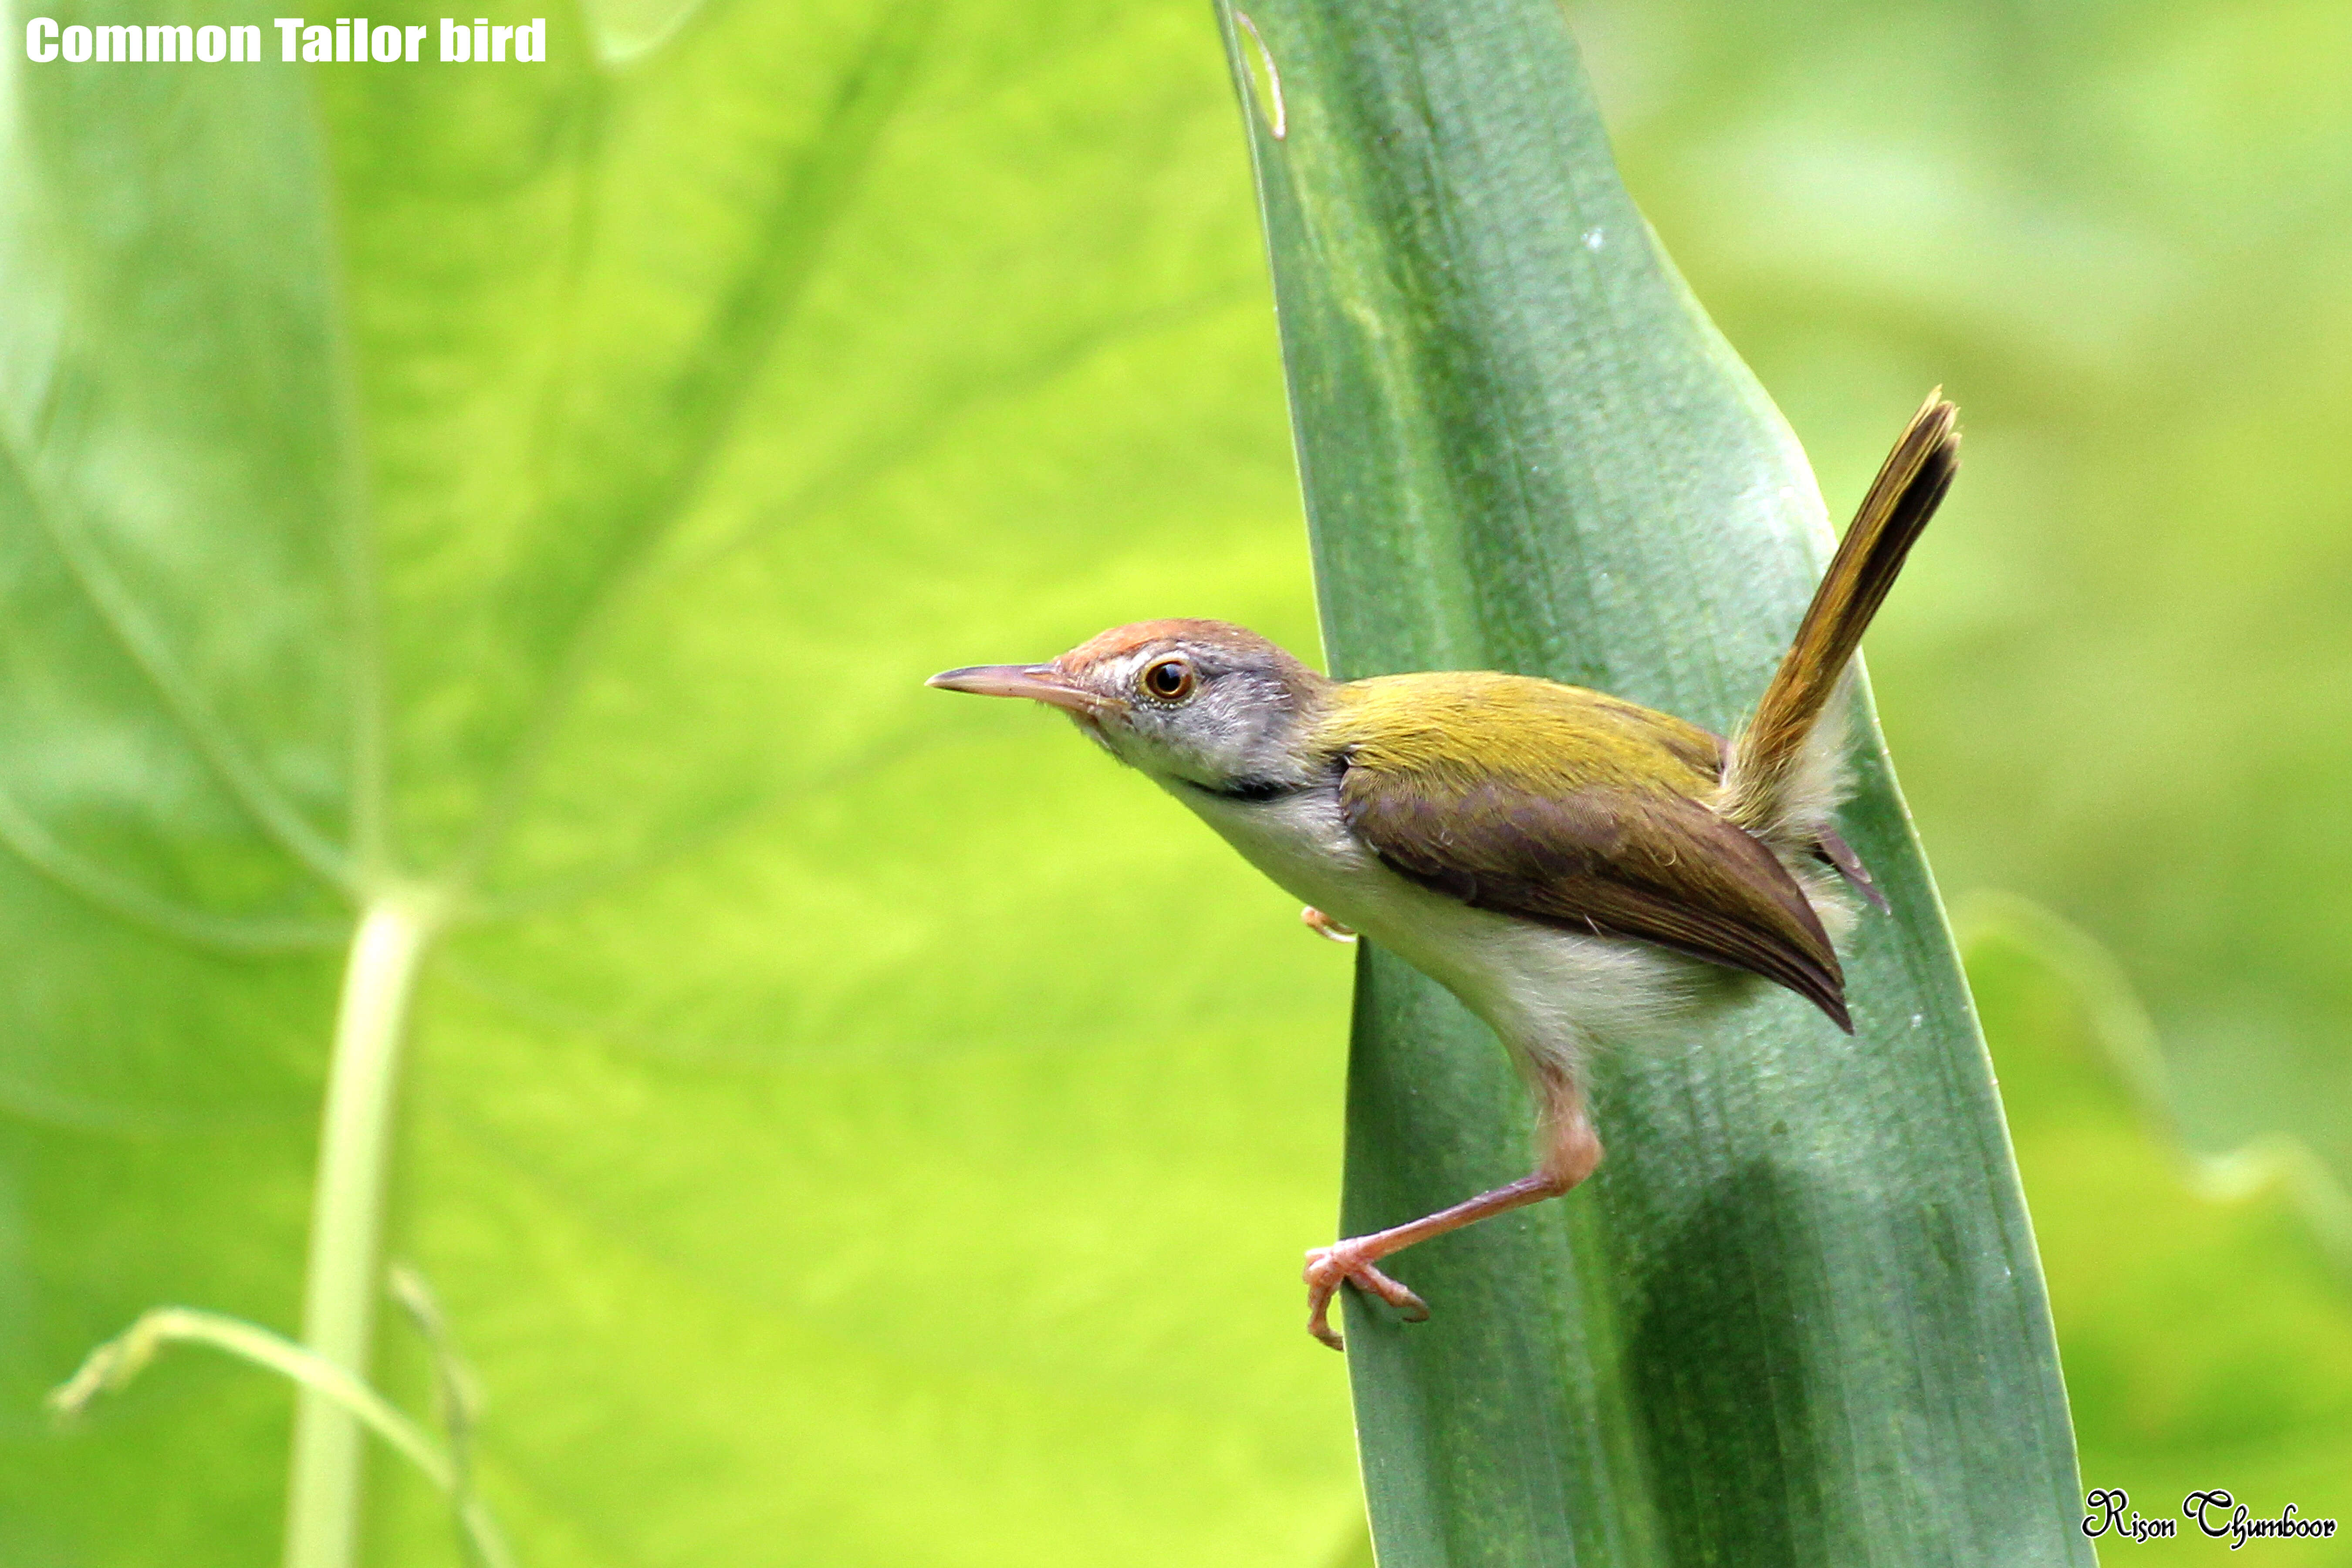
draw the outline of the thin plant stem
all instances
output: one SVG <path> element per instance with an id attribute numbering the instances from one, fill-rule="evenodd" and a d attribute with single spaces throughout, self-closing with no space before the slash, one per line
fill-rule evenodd
<path id="1" fill-rule="evenodd" d="M 314 1199 L 304 1299 L 303 1342 L 311 1353 L 364 1384 L 370 1359 L 387 1166 L 400 1047 L 418 965 L 439 920 L 442 900 L 411 890 L 381 898 L 369 904 L 353 937 L 336 1025 Z M 349 1408 L 306 1382 L 298 1402 L 289 1490 L 284 1568 L 353 1568 L 362 1477 L 361 1433 Z"/>
<path id="2" fill-rule="evenodd" d="M 446 1490 L 461 1551 L 475 1568 L 496 1568 L 482 1554 L 469 1518 L 478 1502 L 474 1493 L 473 1448 L 482 1400 L 479 1384 L 459 1352 L 440 1304 L 422 1273 L 411 1265 L 394 1263 L 388 1274 L 389 1293 L 404 1309 L 430 1352 L 435 1371 L 436 1405 L 446 1439 L 449 1476 Z"/>
<path id="3" fill-rule="evenodd" d="M 79 1417 L 101 1393 L 121 1389 L 142 1372 L 166 1342 L 206 1345 L 290 1379 L 308 1395 L 324 1399 L 375 1433 L 453 1500 L 466 1546 L 485 1568 L 514 1568 L 513 1560 L 488 1510 L 470 1491 L 463 1467 L 453 1452 L 445 1452 L 409 1417 L 349 1371 L 256 1324 L 218 1313 L 174 1306 L 151 1309 L 121 1335 L 94 1350 L 68 1381 L 49 1394 L 47 1404 L 62 1421 Z"/>

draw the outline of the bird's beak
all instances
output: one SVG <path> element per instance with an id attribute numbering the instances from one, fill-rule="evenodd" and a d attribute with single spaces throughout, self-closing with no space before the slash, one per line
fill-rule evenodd
<path id="1" fill-rule="evenodd" d="M 1094 716 L 1111 704 L 1103 698 L 1076 682 L 1051 664 L 1022 666 L 977 666 L 948 670 L 929 678 L 926 686 L 974 694 L 1032 699 L 1080 715 Z"/>

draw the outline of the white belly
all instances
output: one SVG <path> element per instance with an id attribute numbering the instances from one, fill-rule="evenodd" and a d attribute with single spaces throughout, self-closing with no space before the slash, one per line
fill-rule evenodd
<path id="1" fill-rule="evenodd" d="M 1345 825 L 1335 792 L 1313 791 L 1259 805 L 1234 801 L 1180 785 L 1170 789 L 1275 883 L 1444 984 L 1517 1051 L 1546 1067 L 1577 1076 L 1594 1050 L 1653 1033 L 1705 994 L 1717 966 L 1636 940 L 1578 933 L 1472 907 L 1392 871 Z"/>

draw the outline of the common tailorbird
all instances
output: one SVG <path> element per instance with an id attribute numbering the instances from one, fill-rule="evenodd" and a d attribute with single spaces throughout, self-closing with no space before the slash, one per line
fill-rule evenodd
<path id="1" fill-rule="evenodd" d="M 1839 879 L 1876 905 L 1884 902 L 1832 823 L 1847 786 L 1844 687 L 1859 640 L 1957 471 L 1955 408 L 1932 394 L 1878 473 L 1752 716 L 1729 742 L 1694 724 L 1591 689 L 1500 673 L 1431 672 L 1333 682 L 1254 632 L 1212 620 L 1168 619 L 1110 629 L 1047 664 L 960 668 L 929 679 L 948 690 L 1032 699 L 1065 710 L 1112 755 L 1151 776 L 1307 908 L 1303 918 L 1328 934 L 1360 933 L 1444 984 L 1499 1036 L 1538 1098 L 1543 1149 L 1530 1175 L 1404 1225 L 1308 1251 L 1309 1332 L 1338 1349 L 1328 1307 L 1345 1280 L 1422 1318 L 1422 1299 L 1376 1265 L 1400 1248 L 1571 1189 L 1594 1170 L 1603 1151 L 1587 1111 L 1586 1077 L 1596 1052 L 1652 1036 L 1763 979 L 1790 988 L 1853 1032 L 1833 936 L 1852 918 Z"/>

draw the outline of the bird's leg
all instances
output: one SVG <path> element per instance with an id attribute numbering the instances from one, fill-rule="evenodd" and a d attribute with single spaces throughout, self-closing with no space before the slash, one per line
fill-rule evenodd
<path id="1" fill-rule="evenodd" d="M 1537 1170 L 1525 1177 L 1410 1223 L 1308 1251 L 1304 1277 L 1308 1289 L 1309 1334 L 1335 1349 L 1344 1349 L 1344 1340 L 1328 1323 L 1329 1304 L 1343 1280 L 1377 1294 L 1416 1321 L 1427 1319 L 1428 1307 L 1416 1293 L 1375 1267 L 1379 1260 L 1416 1243 L 1566 1192 L 1581 1183 L 1598 1164 L 1604 1151 L 1587 1113 L 1580 1089 L 1569 1074 L 1541 1070 L 1538 1086 L 1544 1099 L 1546 1152 Z"/>
<path id="2" fill-rule="evenodd" d="M 1357 932 L 1318 909 L 1310 906 L 1302 909 L 1300 916 L 1302 922 L 1309 929 L 1329 940 L 1343 943 L 1353 943 L 1357 939 Z"/>

